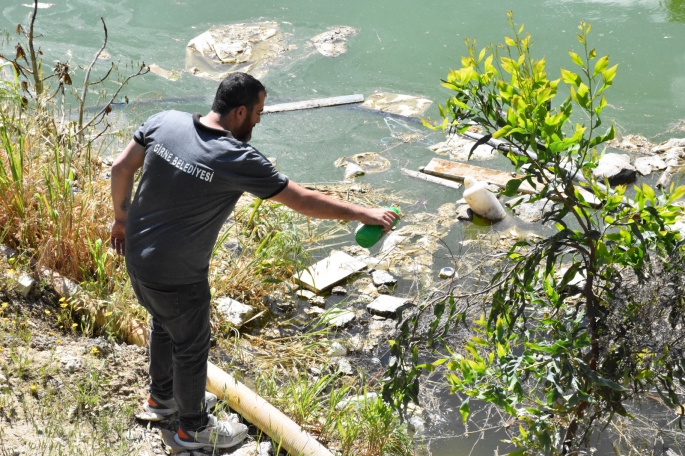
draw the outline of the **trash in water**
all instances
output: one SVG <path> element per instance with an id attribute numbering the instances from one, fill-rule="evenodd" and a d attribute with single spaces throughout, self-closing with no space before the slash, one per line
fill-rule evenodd
<path id="1" fill-rule="evenodd" d="M 348 157 L 346 156 L 342 157 L 335 161 L 334 166 L 339 167 L 348 166 L 346 165 L 353 164 L 359 166 L 364 172 L 370 174 L 383 172 L 389 169 L 391 165 L 390 161 L 376 153 L 370 152 L 358 154 Z"/>
<path id="2" fill-rule="evenodd" d="M 428 148 L 440 155 L 448 155 L 450 159 L 460 161 L 468 161 L 470 152 L 475 142 L 457 135 L 449 135 L 446 141 L 432 145 Z M 472 160 L 489 160 L 495 158 L 498 154 L 498 150 L 486 144 L 482 144 L 476 148 L 470 158 Z"/>
<path id="3" fill-rule="evenodd" d="M 454 268 L 449 267 L 445 267 L 440 270 L 439 275 L 440 278 L 445 279 L 454 277 L 455 273 L 455 272 Z"/>
<path id="4" fill-rule="evenodd" d="M 261 22 L 249 24 L 245 23 L 215 26 L 191 40 L 186 47 L 186 68 L 190 73 L 200 77 L 216 80 L 223 80 L 228 74 L 239 71 L 246 72 L 258 78 L 266 76 L 268 66 L 289 48 L 283 43 L 283 37 L 276 22 Z"/>
<path id="5" fill-rule="evenodd" d="M 361 106 L 378 111 L 386 112 L 407 117 L 421 117 L 432 103 L 432 101 L 424 98 L 401 94 L 383 93 L 382 92 L 370 95 Z"/>
<path id="6" fill-rule="evenodd" d="M 405 143 L 415 142 L 427 145 L 433 144 L 433 142 L 429 139 L 420 131 L 407 125 L 399 120 L 390 117 L 386 117 L 384 120 L 391 133 L 391 138 L 383 138 L 380 142 L 387 143 L 391 139 L 397 139 Z"/>
<path id="7" fill-rule="evenodd" d="M 466 189 L 462 195 L 474 213 L 485 219 L 492 221 L 498 221 L 506 218 L 506 213 L 494 194 L 487 189 L 485 183 L 477 181 L 471 177 L 464 178 L 464 185 Z"/>
<path id="8" fill-rule="evenodd" d="M 174 81 L 178 80 L 181 74 L 179 70 L 174 69 L 170 70 L 166 70 L 162 68 L 156 64 L 152 64 L 148 67 L 152 73 L 162 77 L 169 80 Z"/>
<path id="9" fill-rule="evenodd" d="M 315 47 L 318 52 L 323 55 L 329 57 L 336 57 L 347 52 L 346 45 L 348 37 L 355 35 L 357 32 L 354 28 L 346 26 L 337 26 L 329 29 L 329 31 L 317 35 L 310 40 L 311 44 Z"/>
<path id="10" fill-rule="evenodd" d="M 359 165 L 352 163 L 348 163 L 345 168 L 344 179 L 348 181 L 353 178 L 363 176 L 365 173 L 363 169 Z"/>

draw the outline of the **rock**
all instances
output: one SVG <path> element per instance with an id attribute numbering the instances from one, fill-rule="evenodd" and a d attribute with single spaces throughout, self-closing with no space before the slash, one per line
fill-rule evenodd
<path id="1" fill-rule="evenodd" d="M 72 355 L 68 355 L 60 358 L 61 367 L 63 371 L 69 373 L 69 374 L 73 373 L 82 368 L 82 362 L 81 358 Z"/>
<path id="2" fill-rule="evenodd" d="M 325 298 L 324 298 L 320 296 L 316 296 L 308 300 L 310 305 L 315 306 L 321 307 L 325 307 L 326 303 Z"/>
<path id="3" fill-rule="evenodd" d="M 648 156 L 646 157 L 639 157 L 635 159 L 634 165 L 637 171 L 642 175 L 647 175 L 651 174 L 655 170 L 664 170 L 667 166 L 663 159 L 657 156 Z"/>
<path id="4" fill-rule="evenodd" d="M 296 295 L 299 299 L 308 300 L 312 299 L 317 296 L 316 295 L 315 293 L 309 290 L 303 289 L 296 291 Z"/>
<path id="5" fill-rule="evenodd" d="M 346 165 L 345 169 L 344 178 L 345 180 L 349 180 L 355 177 L 363 176 L 365 173 L 363 169 L 358 165 L 350 163 Z"/>
<path id="6" fill-rule="evenodd" d="M 626 183 L 634 182 L 636 178 L 636 170 L 630 163 L 630 157 L 627 155 L 611 153 L 606 153 L 600 159 L 598 165 L 593 171 L 594 176 L 601 180 L 607 178 L 610 184 L 615 185 Z"/>
<path id="7" fill-rule="evenodd" d="M 676 147 L 681 147 L 685 148 L 685 138 L 672 138 L 667 141 L 660 144 L 652 148 L 652 152 L 658 153 L 667 151 L 669 149 Z"/>
<path id="8" fill-rule="evenodd" d="M 371 273 L 373 283 L 378 287 L 384 285 L 393 286 L 397 284 L 397 279 L 387 272 L 383 270 L 376 270 Z"/>
<path id="9" fill-rule="evenodd" d="M 179 79 L 181 74 L 179 70 L 174 69 L 170 70 L 163 69 L 159 65 L 152 63 L 154 64 L 149 65 L 150 72 L 164 78 L 168 80 L 175 81 Z"/>
<path id="10" fill-rule="evenodd" d="M 356 319 L 356 315 L 354 311 L 349 309 L 331 309 L 328 313 L 324 318 L 326 323 L 330 326 L 337 328 L 341 328 L 345 327 L 351 323 Z"/>
<path id="11" fill-rule="evenodd" d="M 338 364 L 337 372 L 338 374 L 347 375 L 351 375 L 353 374 L 353 370 L 349 360 L 348 360 L 344 358 L 338 361 L 337 366 Z"/>
<path id="12" fill-rule="evenodd" d="M 216 304 L 216 310 L 223 320 L 228 322 L 234 327 L 239 328 L 257 312 L 253 307 L 249 306 L 227 297 L 217 299 Z"/>
<path id="13" fill-rule="evenodd" d="M 260 442 L 258 445 L 258 452 L 257 456 L 269 456 L 273 454 L 273 446 L 271 442 L 269 441 L 265 441 L 267 442 Z"/>
<path id="14" fill-rule="evenodd" d="M 243 246 L 237 238 L 228 238 L 222 245 L 223 249 L 230 254 L 234 258 L 238 257 L 242 254 L 243 250 Z"/>
<path id="15" fill-rule="evenodd" d="M 347 289 L 341 286 L 336 286 L 331 290 L 331 294 L 336 295 L 345 295 L 348 293 Z"/>
<path id="16" fill-rule="evenodd" d="M 56 293 L 61 297 L 69 298 L 76 294 L 79 290 L 78 285 L 72 281 L 47 268 L 42 268 L 40 271 L 40 276 L 51 283 Z"/>
<path id="17" fill-rule="evenodd" d="M 356 302 L 364 304 L 368 304 L 372 302 L 375 298 L 371 296 L 365 294 L 361 294 L 357 297 Z"/>
<path id="18" fill-rule="evenodd" d="M 524 221 L 530 223 L 536 222 L 543 218 L 545 214 L 553 209 L 555 203 L 551 200 L 544 198 L 541 199 L 532 203 L 527 202 L 531 199 L 531 195 L 525 195 L 520 197 L 509 200 L 504 204 L 510 207 L 514 206 L 513 209 L 514 214 Z M 520 201 L 522 201 L 520 204 L 514 205 Z"/>
<path id="19" fill-rule="evenodd" d="M 379 294 L 386 294 L 384 295 L 392 294 L 392 292 L 391 288 L 387 285 L 383 284 L 378 287 L 377 290 Z"/>
<path id="20" fill-rule="evenodd" d="M 667 166 L 678 166 L 681 160 L 685 155 L 685 149 L 679 147 L 675 147 L 669 149 L 664 152 L 663 157 Z"/>
<path id="21" fill-rule="evenodd" d="M 336 57 L 347 52 L 346 44 L 349 37 L 354 35 L 358 32 L 354 28 L 346 26 L 337 26 L 332 28 L 328 31 L 312 37 L 310 41 L 319 53 L 327 57 Z"/>
<path id="22" fill-rule="evenodd" d="M 347 346 L 350 351 L 354 352 L 359 353 L 363 350 L 364 342 L 361 336 L 362 335 L 357 334 L 352 336 L 347 340 Z"/>
<path id="23" fill-rule="evenodd" d="M 341 249 L 350 255 L 358 257 L 365 257 L 370 255 L 370 253 L 369 249 L 364 248 L 358 245 L 352 245 L 350 246 L 345 246 Z"/>
<path id="24" fill-rule="evenodd" d="M 381 295 L 371 303 L 367 305 L 367 309 L 371 314 L 386 317 L 396 317 L 400 311 L 408 306 L 409 302 L 405 299 L 385 295 Z"/>
<path id="25" fill-rule="evenodd" d="M 18 252 L 15 250 L 9 247 L 4 245 L 0 245 L 0 256 L 4 257 L 5 258 L 12 258 L 16 256 Z"/>
<path id="26" fill-rule="evenodd" d="M 175 442 L 174 435 L 171 430 L 167 429 L 161 429 L 161 436 L 162 440 L 166 446 L 166 451 L 170 454 L 177 454 L 179 455 L 185 452 L 185 448 Z"/>
<path id="27" fill-rule="evenodd" d="M 454 268 L 448 267 L 446 267 L 441 269 L 439 273 L 439 277 L 443 279 L 451 278 L 455 276 L 455 272 Z"/>
<path id="28" fill-rule="evenodd" d="M 412 415 L 408 420 L 408 425 L 411 430 L 416 433 L 419 434 L 423 433 L 425 429 L 426 423 L 420 416 L 416 415 Z"/>
<path id="29" fill-rule="evenodd" d="M 461 204 L 463 205 L 458 206 L 456 212 L 456 217 L 458 220 L 469 221 L 473 220 L 473 212 L 470 207 L 466 204 Z"/>
<path id="30" fill-rule="evenodd" d="M 35 280 L 29 275 L 23 272 L 17 279 L 17 283 L 16 290 L 21 296 L 25 297 L 29 294 L 32 289 L 34 284 L 35 284 Z"/>
<path id="31" fill-rule="evenodd" d="M 325 313 L 325 309 L 324 309 L 320 307 L 313 306 L 303 310 L 304 313 L 312 317 L 320 317 Z"/>
<path id="32" fill-rule="evenodd" d="M 336 341 L 332 343 L 327 353 L 327 356 L 332 357 L 337 357 L 346 356 L 347 354 L 347 349 L 340 343 Z"/>

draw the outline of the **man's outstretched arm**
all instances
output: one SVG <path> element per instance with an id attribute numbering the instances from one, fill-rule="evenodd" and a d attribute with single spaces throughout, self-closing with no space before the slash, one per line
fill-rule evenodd
<path id="1" fill-rule="evenodd" d="M 394 211 L 381 208 L 366 208 L 329 197 L 321 193 L 303 188 L 291 181 L 286 188 L 270 199 L 279 202 L 304 215 L 311 217 L 323 219 L 339 219 L 351 221 L 358 221 L 364 224 L 382 226 L 384 232 L 388 232 L 399 217 Z"/>
<path id="2" fill-rule="evenodd" d="M 133 192 L 134 177 L 137 170 L 143 166 L 145 155 L 145 148 L 131 139 L 130 142 L 120 155 L 116 158 L 112 166 L 111 173 L 111 191 L 114 213 L 114 220 L 111 228 L 110 243 L 112 248 L 120 255 L 124 255 L 125 251 L 125 227 Z"/>

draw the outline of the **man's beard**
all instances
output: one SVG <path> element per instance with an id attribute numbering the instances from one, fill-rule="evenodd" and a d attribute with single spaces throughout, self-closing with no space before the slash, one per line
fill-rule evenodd
<path id="1" fill-rule="evenodd" d="M 247 142 L 251 139 L 251 135 L 254 125 L 251 125 L 251 112 L 249 112 L 243 123 L 233 132 L 233 136 L 238 140 L 242 142 Z"/>

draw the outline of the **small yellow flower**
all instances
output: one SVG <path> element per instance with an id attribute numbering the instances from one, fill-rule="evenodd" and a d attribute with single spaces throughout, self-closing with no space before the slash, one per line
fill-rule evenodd
<path id="1" fill-rule="evenodd" d="M 57 345 L 61 345 L 62 343 L 61 339 L 58 339 L 56 342 Z"/>
<path id="2" fill-rule="evenodd" d="M 106 312 L 104 315 L 105 317 L 109 317 L 114 313 L 110 311 Z"/>
<path id="3" fill-rule="evenodd" d="M 91 349 L 92 354 L 96 354 L 100 353 L 98 349 L 97 349 L 94 345 Z"/>
<path id="4" fill-rule="evenodd" d="M 59 300 L 60 303 L 62 303 L 66 301 L 66 298 L 65 297 L 61 297 Z"/>
<path id="5" fill-rule="evenodd" d="M 52 332 L 47 333 L 51 336 L 55 336 L 55 334 L 56 333 Z"/>
<path id="6" fill-rule="evenodd" d="M 30 385 L 30 390 L 32 394 L 36 394 L 37 390 L 37 386 L 33 385 Z"/>
<path id="7" fill-rule="evenodd" d="M 69 305 L 67 303 L 63 303 L 61 304 L 60 305 L 61 308 L 65 308 Z"/>
<path id="8" fill-rule="evenodd" d="M 44 311 L 46 315 L 50 315 L 51 313 L 51 311 L 46 309 L 45 311 Z"/>
<path id="9" fill-rule="evenodd" d="M 70 326 L 75 329 L 77 326 L 78 328 L 78 324 L 76 323 L 74 323 Z"/>
<path id="10" fill-rule="evenodd" d="M 3 318 L 3 322 L 5 322 L 9 321 L 9 318 L 5 317 Z"/>
<path id="11" fill-rule="evenodd" d="M 3 302 L 2 304 L 2 308 L 7 308 L 9 304 L 8 302 Z"/>

